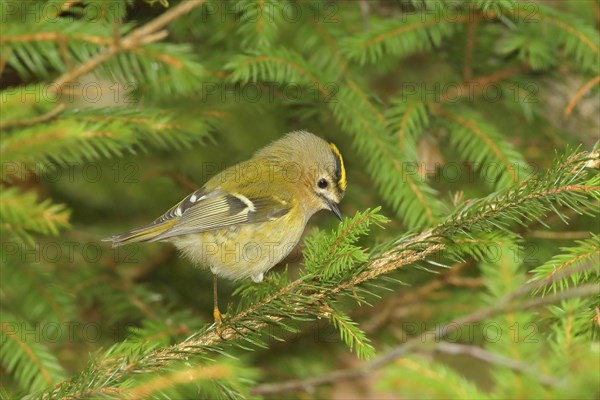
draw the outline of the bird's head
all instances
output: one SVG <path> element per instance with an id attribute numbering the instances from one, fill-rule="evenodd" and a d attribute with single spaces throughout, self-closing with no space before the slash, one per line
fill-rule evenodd
<path id="1" fill-rule="evenodd" d="M 342 156 L 336 146 L 306 131 L 299 131 L 290 133 L 258 152 L 256 156 L 267 159 L 284 166 L 282 170 L 282 177 L 286 185 L 290 184 L 294 185 L 300 195 L 306 211 L 310 214 L 322 209 L 329 209 L 342 221 L 342 217 L 338 205 L 344 196 L 347 184 L 345 169 Z"/>

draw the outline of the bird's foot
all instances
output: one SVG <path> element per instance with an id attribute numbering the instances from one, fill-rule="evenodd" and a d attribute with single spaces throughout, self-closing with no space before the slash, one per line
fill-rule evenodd
<path id="1" fill-rule="evenodd" d="M 218 308 L 219 307 L 215 307 L 213 310 L 213 316 L 214 318 L 216 331 L 218 335 L 219 335 L 221 339 L 224 339 L 223 334 L 224 329 L 223 325 L 223 321 L 227 316 L 227 314 L 222 314 Z"/>

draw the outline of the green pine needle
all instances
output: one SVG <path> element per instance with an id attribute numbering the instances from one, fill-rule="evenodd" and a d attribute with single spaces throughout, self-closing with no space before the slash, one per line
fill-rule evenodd
<path id="1" fill-rule="evenodd" d="M 537 290 L 545 294 L 550 291 L 554 292 L 566 290 L 570 287 L 581 285 L 592 280 L 592 277 L 596 283 L 600 275 L 600 237 L 596 234 L 592 234 L 590 239 L 574 242 L 579 245 L 575 247 L 564 247 L 560 249 L 563 252 L 554 256 L 545 263 L 532 270 L 533 276 L 530 281 L 544 283 Z"/>

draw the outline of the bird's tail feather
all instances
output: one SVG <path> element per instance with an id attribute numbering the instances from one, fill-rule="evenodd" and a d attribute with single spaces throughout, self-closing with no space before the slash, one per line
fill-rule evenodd
<path id="1" fill-rule="evenodd" d="M 168 230 L 175 225 L 177 221 L 164 221 L 160 223 L 155 223 L 128 231 L 102 239 L 102 241 L 111 242 L 113 247 L 117 247 L 126 244 L 130 243 L 151 241 Z"/>

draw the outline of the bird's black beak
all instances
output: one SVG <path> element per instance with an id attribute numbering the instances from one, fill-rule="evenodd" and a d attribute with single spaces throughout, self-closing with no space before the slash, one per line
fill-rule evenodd
<path id="1" fill-rule="evenodd" d="M 340 221 L 343 221 L 342 215 L 339 209 L 337 204 L 332 201 L 329 201 L 328 199 L 328 204 L 330 209 Z"/>

